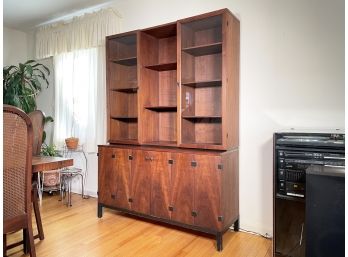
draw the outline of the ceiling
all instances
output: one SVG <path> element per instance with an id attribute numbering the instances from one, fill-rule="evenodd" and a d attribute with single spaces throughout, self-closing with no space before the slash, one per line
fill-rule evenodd
<path id="1" fill-rule="evenodd" d="M 74 13 L 82 9 L 90 8 L 96 6 L 108 3 L 110 3 L 110 0 L 49 0 L 3 0 L 3 18 L 4 26 L 14 29 L 24 31 L 28 31 L 34 29 L 38 25 L 58 18 L 64 16 Z"/>

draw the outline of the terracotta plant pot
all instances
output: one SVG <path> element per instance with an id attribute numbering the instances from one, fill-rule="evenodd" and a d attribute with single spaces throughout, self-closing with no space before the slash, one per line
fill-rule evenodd
<path id="1" fill-rule="evenodd" d="M 65 140 L 67 148 L 73 150 L 75 150 L 76 149 L 78 145 L 79 139 L 74 137 L 69 137 L 71 138 L 66 138 Z"/>

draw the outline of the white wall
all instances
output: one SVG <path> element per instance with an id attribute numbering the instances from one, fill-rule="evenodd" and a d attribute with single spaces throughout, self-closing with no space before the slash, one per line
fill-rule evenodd
<path id="1" fill-rule="evenodd" d="M 28 43 L 27 34 L 24 32 L 5 27 L 3 27 L 3 66 L 16 65 L 18 65 L 18 63 L 27 61 L 29 56 L 28 51 Z"/>
<path id="2" fill-rule="evenodd" d="M 247 0 L 178 0 L 174 1 L 152 0 L 145 1 L 131 0 L 123 0 L 115 2 L 115 8 L 123 15 L 123 32 L 162 24 L 186 17 L 222 8 L 229 8 L 241 21 L 240 123 L 240 215 L 242 228 L 272 235 L 272 132 L 291 127 L 312 128 L 327 128 L 344 127 L 344 0 L 267 0 L 263 1 Z"/>

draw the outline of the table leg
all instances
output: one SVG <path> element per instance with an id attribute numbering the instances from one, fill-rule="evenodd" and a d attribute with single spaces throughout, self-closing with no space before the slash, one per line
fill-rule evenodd
<path id="1" fill-rule="evenodd" d="M 38 174 L 37 181 L 38 181 L 37 186 L 38 188 L 37 189 L 39 197 L 40 204 L 42 203 L 42 199 L 43 185 L 43 181 L 41 181 L 41 175 L 40 177 L 41 173 L 40 172 L 36 173 Z"/>
<path id="2" fill-rule="evenodd" d="M 37 226 L 38 232 L 38 236 L 40 240 L 42 240 L 44 239 L 44 235 L 42 223 L 40 211 L 38 201 L 38 197 L 37 187 L 35 186 L 33 186 L 32 193 L 32 199 L 34 212 Z M 37 237 L 36 235 L 35 237 Z"/>

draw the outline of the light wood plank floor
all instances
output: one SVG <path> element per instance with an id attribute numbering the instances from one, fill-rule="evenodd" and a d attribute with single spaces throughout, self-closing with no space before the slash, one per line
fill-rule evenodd
<path id="1" fill-rule="evenodd" d="M 118 256 L 123 257 L 127 256 L 134 257 L 138 256 L 145 257 L 199 257 L 217 256 L 242 257 L 271 257 L 271 241 L 259 236 L 251 235 L 246 233 L 229 231 L 223 236 L 224 249 L 221 253 L 216 251 L 214 238 L 197 233 L 192 233 L 187 230 L 179 229 L 161 224 L 148 222 L 144 220 L 132 218 L 126 215 L 121 215 L 115 211 L 105 208 L 103 218 L 98 219 L 96 214 L 97 210 L 97 202 L 96 198 L 83 199 L 78 195 L 73 195 L 73 206 L 69 208 L 59 201 L 59 196 L 45 196 L 41 208 L 45 237 L 44 241 L 35 240 L 37 256 L 42 257 L 92 257 L 107 256 L 114 257 Z M 8 251 L 8 256 L 24 256 L 21 246 Z M 9 244 L 22 236 L 22 232 L 8 235 Z M 34 221 L 34 232 L 36 235 L 36 226 Z"/>

